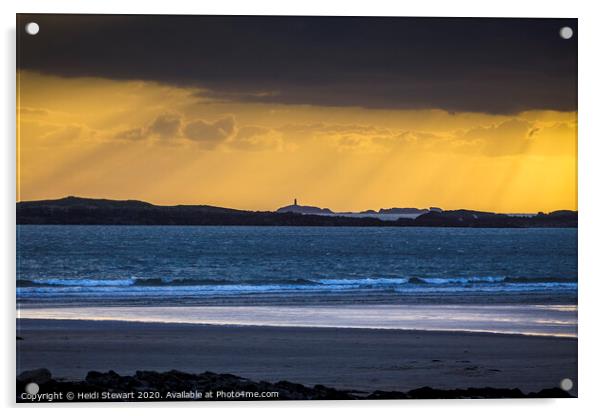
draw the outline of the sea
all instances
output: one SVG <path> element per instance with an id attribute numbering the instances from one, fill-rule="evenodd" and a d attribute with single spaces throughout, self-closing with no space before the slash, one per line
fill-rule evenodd
<path id="1" fill-rule="evenodd" d="M 110 319 L 220 324 L 326 326 L 478 331 L 577 336 L 577 228 L 530 228 L 524 229 L 393 227 L 305 227 L 17 225 L 17 312 L 20 317 L 67 319 Z"/>

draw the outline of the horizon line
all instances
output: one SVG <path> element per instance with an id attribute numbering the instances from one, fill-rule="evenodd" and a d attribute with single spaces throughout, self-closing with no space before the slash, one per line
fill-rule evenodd
<path id="1" fill-rule="evenodd" d="M 68 199 L 75 199 L 120 202 L 140 202 L 152 205 L 158 207 L 197 206 L 203 206 L 228 209 L 241 211 L 258 212 L 275 212 L 279 209 L 285 207 L 294 206 L 297 202 L 297 198 L 293 198 L 294 204 L 283 205 L 272 210 L 250 209 L 235 208 L 224 206 L 205 204 L 204 203 L 188 204 L 179 203 L 170 205 L 159 204 L 140 199 L 115 199 L 100 197 L 86 197 L 74 195 L 69 195 L 57 198 L 25 200 L 17 200 L 15 204 L 37 202 L 56 201 Z M 546 211 L 540 210 L 536 212 L 511 212 L 493 211 L 465 208 L 446 209 L 434 204 L 429 207 L 408 206 L 401 205 L 388 207 L 381 207 L 378 209 L 413 209 L 426 210 L 439 209 L 443 211 L 457 211 L 462 210 L 478 212 L 486 212 L 499 214 L 518 215 L 535 215 L 539 213 L 548 213 L 560 211 L 567 211 L 578 212 L 578 209 L 558 209 Z M 369 210 L 373 210 L 378 213 L 377 209 L 371 208 L 357 211 L 347 210 L 340 211 L 331 210 L 333 214 L 342 213 L 363 213 Z M 301 207 L 316 207 L 324 209 L 329 209 L 331 208 L 314 205 L 310 205 L 296 204 Z"/>

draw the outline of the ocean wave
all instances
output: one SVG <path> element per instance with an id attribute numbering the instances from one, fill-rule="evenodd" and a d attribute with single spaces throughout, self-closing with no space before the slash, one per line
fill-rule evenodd
<path id="1" fill-rule="evenodd" d="M 338 279 L 326 279 L 322 279 L 310 280 L 310 282 L 319 284 L 324 285 L 335 285 L 333 286 L 342 285 L 380 286 L 387 286 L 404 284 L 409 282 L 409 278 L 360 278 L 346 279 L 342 278 Z"/>
<path id="2" fill-rule="evenodd" d="M 377 295 L 398 296 L 409 295 L 409 296 L 482 293 L 496 294 L 511 293 L 569 293 L 577 291 L 577 282 L 569 279 L 551 278 L 512 278 L 486 276 L 439 278 L 384 278 L 296 279 L 285 281 L 239 282 L 211 279 L 169 279 L 147 278 L 107 279 L 20 279 L 17 284 L 17 299 L 99 298 L 114 299 L 171 299 L 194 298 L 198 299 L 255 295 L 265 295 L 281 297 L 295 296 L 310 297 L 334 295 L 353 298 Z"/>
<path id="3" fill-rule="evenodd" d="M 504 279 L 504 283 L 563 283 L 572 282 L 576 283 L 576 280 L 566 279 L 568 278 L 554 277 L 508 277 Z"/>
<path id="4" fill-rule="evenodd" d="M 103 287 L 112 286 L 110 287 L 120 286 L 120 287 L 133 285 L 135 282 L 130 279 L 84 279 L 62 278 L 47 278 L 43 279 L 36 279 L 32 280 L 26 279 L 17 279 L 17 287 L 55 286 L 62 287 L 60 286 L 75 287 Z"/>
<path id="5" fill-rule="evenodd" d="M 507 281 L 505 277 L 487 276 L 475 276 L 473 277 L 443 278 L 420 278 L 414 277 L 409 279 L 409 283 L 414 284 L 430 284 L 437 285 L 460 284 L 487 283 L 498 283 Z"/>

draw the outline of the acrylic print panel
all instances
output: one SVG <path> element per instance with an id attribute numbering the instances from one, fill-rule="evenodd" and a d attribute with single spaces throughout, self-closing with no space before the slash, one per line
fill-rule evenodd
<path id="1" fill-rule="evenodd" d="M 66 15 L 18 15 L 17 381 L 17 402 L 72 401 L 269 400 L 577 397 L 577 241 L 576 162 L 577 132 L 576 73 L 578 28 L 576 19 L 546 19 Z"/>

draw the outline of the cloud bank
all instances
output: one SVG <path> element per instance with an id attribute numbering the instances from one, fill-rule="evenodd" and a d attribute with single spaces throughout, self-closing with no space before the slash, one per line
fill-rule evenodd
<path id="1" fill-rule="evenodd" d="M 226 16 L 183 16 L 19 15 L 18 32 L 28 21 L 35 20 L 42 27 L 42 36 L 21 36 L 18 61 L 20 70 L 31 70 L 64 77 L 99 77 L 114 80 L 139 80 L 203 89 L 202 97 L 218 102 L 233 102 L 389 109 L 440 109 L 451 112 L 478 112 L 494 114 L 514 114 L 530 110 L 574 111 L 577 107 L 577 19 L 402 18 Z M 569 40 L 561 39 L 557 31 L 564 26 L 573 27 L 576 36 Z"/>

